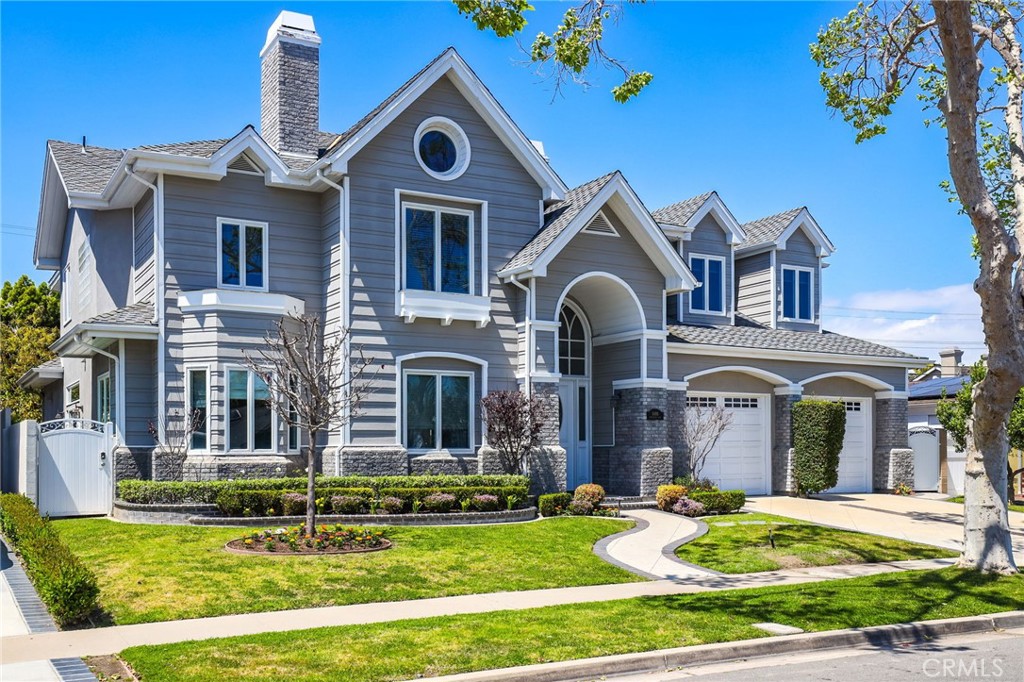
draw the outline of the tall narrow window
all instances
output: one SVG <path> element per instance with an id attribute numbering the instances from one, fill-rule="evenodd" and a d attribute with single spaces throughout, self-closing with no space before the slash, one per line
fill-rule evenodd
<path id="1" fill-rule="evenodd" d="M 188 369 L 187 374 L 187 392 L 188 398 L 187 413 L 193 428 L 189 445 L 189 449 L 198 451 L 206 450 L 208 446 L 209 435 L 208 430 L 208 372 L 206 368 L 200 369 Z"/>
<path id="2" fill-rule="evenodd" d="M 446 293 L 469 294 L 473 289 L 473 216 L 471 212 L 425 206 L 404 204 L 405 288 Z"/>
<path id="3" fill-rule="evenodd" d="M 228 436 L 229 450 L 248 451 L 266 451 L 274 449 L 274 415 L 271 404 L 269 386 L 259 377 L 248 370 L 232 369 L 228 371 Z"/>
<path id="4" fill-rule="evenodd" d="M 564 375 L 587 376 L 587 338 L 583 320 L 579 316 L 570 306 L 563 305 L 560 316 L 559 341 L 559 372 Z"/>
<path id="5" fill-rule="evenodd" d="M 262 290 L 266 288 L 266 261 L 265 256 L 267 240 L 267 225 L 260 223 L 252 223 L 219 219 L 218 224 L 219 228 L 220 252 L 219 256 L 220 282 L 222 286 Z"/>
<path id="6" fill-rule="evenodd" d="M 813 273 L 810 269 L 782 267 L 782 317 L 786 319 L 813 322 L 814 317 L 813 308 Z"/>
<path id="7" fill-rule="evenodd" d="M 293 403 L 290 402 L 288 408 L 289 415 L 287 433 L 287 448 L 290 452 L 299 450 L 300 444 L 300 430 L 297 424 L 298 418 L 298 411 Z M 290 387 L 294 393 L 297 386 L 297 382 L 295 377 L 290 377 L 289 380 Z"/>
<path id="8" fill-rule="evenodd" d="M 97 398 L 96 405 L 97 421 L 105 423 L 113 420 L 113 416 L 110 372 L 101 375 L 97 381 Z"/>
<path id="9" fill-rule="evenodd" d="M 690 311 L 719 314 L 725 313 L 724 298 L 724 259 L 715 257 L 691 255 L 690 260 L 691 270 L 701 286 L 694 289 L 690 295 Z"/>
<path id="10" fill-rule="evenodd" d="M 405 399 L 406 447 L 410 450 L 428 451 L 433 450 L 466 451 L 472 449 L 472 374 L 416 371 L 406 373 Z"/>

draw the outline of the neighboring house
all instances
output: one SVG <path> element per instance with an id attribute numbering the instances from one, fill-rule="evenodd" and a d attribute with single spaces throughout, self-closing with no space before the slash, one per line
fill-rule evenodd
<path id="1" fill-rule="evenodd" d="M 491 390 L 520 388 L 542 398 L 549 420 L 533 472 L 543 489 L 563 489 L 594 480 L 619 493 L 646 493 L 684 471 L 687 456 L 679 433 L 687 405 L 721 404 L 735 419 L 702 472 L 725 486 L 756 494 L 790 491 L 791 407 L 802 395 L 844 399 L 849 417 L 837 491 L 885 490 L 906 473 L 907 372 L 925 361 L 890 348 L 824 331 L 819 320 L 824 262 L 835 248 L 805 207 L 741 225 L 714 191 L 650 213 L 620 172 L 610 173 L 570 190 L 453 48 L 446 50 L 341 135 L 319 130 L 319 38 L 310 17 L 284 12 L 271 28 L 262 51 L 262 129 L 247 126 L 231 138 L 115 150 L 50 140 L 47 145 L 35 256 L 38 267 L 58 271 L 63 310 L 61 337 L 54 346 L 62 361 L 63 376 L 38 370 L 32 381 L 91 418 L 113 420 L 121 445 L 115 453 L 117 476 L 166 477 L 168 470 L 147 428 L 158 416 L 198 409 L 207 422 L 192 438 L 185 478 L 279 475 L 301 465 L 300 442 L 265 405 L 266 387 L 243 367 L 243 351 L 255 349 L 276 319 L 291 312 L 320 315 L 331 335 L 350 327 L 353 343 L 382 368 L 358 418 L 323 441 L 322 469 L 328 474 L 493 471 L 498 464 L 481 425 L 479 398 Z"/>
<path id="2" fill-rule="evenodd" d="M 957 449 L 953 439 L 945 431 L 937 417 L 937 405 L 944 397 L 953 398 L 969 380 L 970 367 L 962 364 L 963 351 L 956 347 L 939 351 L 940 362 L 930 369 L 926 377 L 922 375 L 909 384 L 909 402 L 908 425 L 912 433 L 928 428 L 935 432 L 937 441 L 934 446 L 926 439 L 922 439 L 923 448 L 915 443 L 919 470 L 927 466 L 931 470 L 933 458 L 938 477 L 938 484 L 930 488 L 952 495 L 963 494 L 966 453 Z M 927 462 L 919 461 L 925 457 Z"/>

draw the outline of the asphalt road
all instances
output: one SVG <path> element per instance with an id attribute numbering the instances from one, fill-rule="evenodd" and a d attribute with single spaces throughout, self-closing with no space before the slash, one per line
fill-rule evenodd
<path id="1" fill-rule="evenodd" d="M 967 680 L 993 682 L 1024 682 L 1024 629 L 945 638 L 930 643 L 912 644 L 892 649 L 861 648 L 785 655 L 734 662 L 609 678 L 609 682 L 679 682 L 703 679 L 712 682 L 940 682 Z"/>

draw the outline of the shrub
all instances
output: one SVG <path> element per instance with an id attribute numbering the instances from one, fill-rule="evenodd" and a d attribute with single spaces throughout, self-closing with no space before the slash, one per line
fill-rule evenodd
<path id="1" fill-rule="evenodd" d="M 688 490 L 684 485 L 662 485 L 657 488 L 656 495 L 656 501 L 658 508 L 663 511 L 671 511 L 676 502 L 687 495 Z"/>
<path id="2" fill-rule="evenodd" d="M 845 432 L 846 414 L 844 403 L 809 399 L 795 403 L 792 412 L 794 458 L 793 463 L 793 473 L 799 495 L 814 494 L 834 487 L 838 481 L 839 455 L 842 449 Z"/>
<path id="3" fill-rule="evenodd" d="M 471 503 L 472 507 L 479 511 L 488 512 L 497 511 L 500 507 L 500 501 L 497 496 L 490 494 L 477 494 L 472 498 Z"/>
<path id="4" fill-rule="evenodd" d="M 544 517 L 554 517 L 566 511 L 573 500 L 573 495 L 566 492 L 539 495 L 538 503 L 540 514 Z"/>
<path id="5" fill-rule="evenodd" d="M 281 502 L 281 493 L 277 491 L 259 490 L 223 490 L 217 495 L 216 504 L 221 513 L 228 517 L 281 515 L 284 511 Z"/>
<path id="6" fill-rule="evenodd" d="M 406 507 L 405 502 L 400 498 L 392 496 L 386 496 L 380 500 L 380 506 L 383 513 L 390 514 L 400 514 L 404 512 Z"/>
<path id="7" fill-rule="evenodd" d="M 428 512 L 443 513 L 450 512 L 456 503 L 456 497 L 449 493 L 439 492 L 424 497 L 422 501 L 424 507 Z"/>
<path id="8" fill-rule="evenodd" d="M 718 487 L 713 481 L 707 478 L 696 478 L 690 475 L 675 478 L 673 482 L 676 485 L 680 485 L 690 490 L 709 491 L 717 491 Z"/>
<path id="9" fill-rule="evenodd" d="M 895 495 L 904 496 L 911 496 L 915 494 L 913 490 L 907 483 L 901 482 L 896 484 L 893 489 L 892 493 Z"/>
<path id="10" fill-rule="evenodd" d="M 705 506 L 700 502 L 685 497 L 680 497 L 670 510 L 674 513 L 690 517 L 704 516 L 705 512 Z"/>
<path id="11" fill-rule="evenodd" d="M 306 514 L 307 502 L 307 494 L 289 492 L 284 494 L 281 498 L 281 507 L 285 516 L 298 516 Z"/>
<path id="12" fill-rule="evenodd" d="M 601 485 L 591 483 L 581 485 L 576 488 L 573 499 L 579 501 L 585 501 L 590 503 L 593 509 L 598 507 L 605 498 L 605 491 Z"/>
<path id="13" fill-rule="evenodd" d="M 398 497 L 405 502 L 407 508 L 411 508 L 413 501 L 425 501 L 426 497 L 438 493 L 447 493 L 455 496 L 457 504 L 464 500 L 471 500 L 475 496 L 481 494 L 490 494 L 498 498 L 499 505 L 506 506 L 509 498 L 515 497 L 518 502 L 527 499 L 528 489 L 524 486 L 494 487 L 481 486 L 483 487 L 469 486 L 466 487 L 434 488 L 384 488 L 379 491 L 382 496 Z"/>
<path id="14" fill-rule="evenodd" d="M 568 504 L 567 512 L 569 515 L 582 516 L 588 516 L 593 514 L 594 510 L 594 505 L 586 500 L 574 499 Z"/>
<path id="15" fill-rule="evenodd" d="M 3 494 L 0 498 L 0 530 L 20 554 L 29 577 L 56 622 L 63 626 L 83 620 L 96 608 L 99 591 L 95 576 L 70 550 L 47 520 L 40 517 L 36 508 L 29 499 L 21 495 Z"/>
<path id="16" fill-rule="evenodd" d="M 732 513 L 740 510 L 745 505 L 745 493 L 741 490 L 726 490 L 724 491 L 693 491 L 688 495 L 689 499 L 703 505 L 707 513 Z"/>
<path id="17" fill-rule="evenodd" d="M 331 508 L 335 514 L 359 514 L 365 512 L 367 505 L 366 499 L 362 497 L 351 495 L 335 495 L 330 498 Z"/>

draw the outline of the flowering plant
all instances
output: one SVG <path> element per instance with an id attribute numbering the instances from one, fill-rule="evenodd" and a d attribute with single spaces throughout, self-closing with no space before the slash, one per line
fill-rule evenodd
<path id="1" fill-rule="evenodd" d="M 672 507 L 671 512 L 690 517 L 704 516 L 705 512 L 705 505 L 700 502 L 684 497 L 680 497 Z"/>
<path id="2" fill-rule="evenodd" d="M 456 497 L 448 493 L 434 493 L 423 498 L 422 502 L 427 511 L 432 512 L 445 513 L 450 511 L 456 503 Z"/>
<path id="3" fill-rule="evenodd" d="M 331 548 L 346 550 L 367 549 L 379 548 L 386 543 L 385 532 L 362 528 L 344 527 L 340 523 L 332 526 L 324 525 L 317 526 L 315 534 L 306 534 L 303 526 L 294 526 L 253 532 L 242 540 L 245 547 L 252 548 L 261 544 L 266 551 L 281 551 L 286 549 L 293 552 L 300 552 L 303 548 L 321 551 Z"/>

